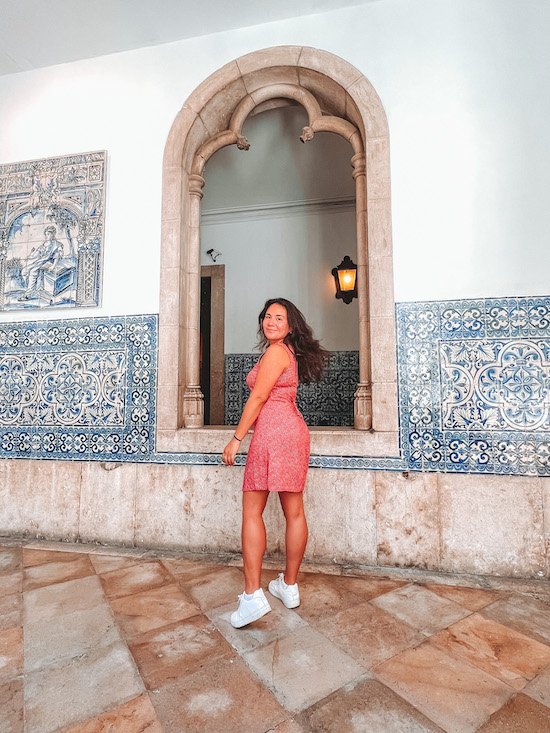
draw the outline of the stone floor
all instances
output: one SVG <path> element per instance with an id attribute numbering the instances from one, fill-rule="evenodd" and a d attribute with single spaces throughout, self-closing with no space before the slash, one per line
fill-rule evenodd
<path id="1" fill-rule="evenodd" d="M 272 612 L 246 629 L 234 630 L 227 620 L 244 585 L 238 558 L 192 556 L 46 542 L 21 543 L 0 539 L 0 733 L 160 733 L 264 733 L 343 732 L 396 733 L 421 732 L 546 733 L 550 730 L 550 586 L 548 582 L 456 576 L 394 570 L 306 567 L 299 580 L 302 605 L 291 611 L 272 598 Z M 264 570 L 263 586 L 275 575 L 275 566 Z"/>

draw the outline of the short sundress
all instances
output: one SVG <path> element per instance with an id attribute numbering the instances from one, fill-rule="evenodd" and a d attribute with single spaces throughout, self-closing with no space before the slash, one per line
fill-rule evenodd
<path id="1" fill-rule="evenodd" d="M 296 398 L 298 383 L 298 366 L 295 354 L 289 347 L 282 343 L 290 357 L 290 364 L 282 373 L 273 387 L 254 424 L 254 431 L 246 461 L 243 486 L 243 491 L 267 490 L 276 491 L 300 492 L 304 490 L 310 455 L 310 435 L 306 424 L 296 405 Z M 247 383 L 251 391 L 255 385 L 260 365 L 260 359 L 247 376 Z"/>

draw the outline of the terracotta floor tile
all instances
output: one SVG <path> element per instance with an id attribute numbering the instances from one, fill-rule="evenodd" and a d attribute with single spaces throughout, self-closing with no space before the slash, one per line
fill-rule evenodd
<path id="1" fill-rule="evenodd" d="M 0 575 L 22 570 L 22 549 L 15 547 L 6 547 L 0 546 Z"/>
<path id="2" fill-rule="evenodd" d="M 151 630 L 172 624 L 177 621 L 192 617 L 200 612 L 195 604 L 191 603 L 176 584 L 172 584 L 150 589 L 141 593 L 111 600 L 111 605 L 116 617 L 117 622 L 126 639 L 128 639 Z"/>
<path id="3" fill-rule="evenodd" d="M 514 693 L 513 689 L 480 669 L 440 649 L 429 640 L 419 646 L 405 651 L 376 668 L 375 673 L 383 682 L 446 731 L 454 733 L 472 733 L 509 699 Z"/>
<path id="4" fill-rule="evenodd" d="M 23 673 L 23 627 L 15 627 L 0 633 L 0 685 L 10 681 Z"/>
<path id="5" fill-rule="evenodd" d="M 265 685 L 272 690 L 279 701 L 287 710 L 294 712 L 304 709 L 350 681 L 364 674 L 365 668 L 350 657 L 329 640 L 314 629 L 307 627 L 242 655 L 247 664 Z"/>
<path id="6" fill-rule="evenodd" d="M 4 631 L 13 627 L 22 625 L 22 612 L 23 604 L 21 592 L 4 596 L 0 596 L 0 631 Z"/>
<path id="7" fill-rule="evenodd" d="M 237 602 L 237 596 L 244 591 L 244 576 L 242 571 L 238 568 L 222 566 L 210 571 L 203 577 L 194 578 L 191 580 L 178 578 L 178 583 L 182 587 L 204 612 L 232 602 Z"/>
<path id="8" fill-rule="evenodd" d="M 338 584 L 355 594 L 368 601 L 373 598 L 409 584 L 408 581 L 403 581 L 373 577 L 366 575 L 359 577 L 342 576 L 338 578 Z"/>
<path id="9" fill-rule="evenodd" d="M 26 733 L 48 733 L 92 718 L 144 692 L 144 687 L 132 657 L 125 643 L 118 642 L 110 646 L 96 650 L 84 656 L 70 660 L 65 666 L 54 669 L 44 669 L 26 675 L 25 703 Z"/>
<path id="10" fill-rule="evenodd" d="M 150 693 L 152 701 L 165 733 L 257 733 L 265 733 L 288 718 L 288 714 L 279 704 L 273 696 L 256 678 L 240 658 L 222 661 L 205 669 L 163 687 L 156 693 Z"/>
<path id="11" fill-rule="evenodd" d="M 21 593 L 23 589 L 23 571 L 17 571 L 0 575 L 0 597 L 8 595 Z"/>
<path id="12" fill-rule="evenodd" d="M 418 644 L 425 640 L 425 635 L 386 612 L 366 602 L 315 622 L 315 627 L 339 647 L 367 668 L 370 669 L 410 647 Z"/>
<path id="13" fill-rule="evenodd" d="M 139 556 L 128 556 L 130 557 L 115 555 L 91 554 L 89 557 L 97 574 L 103 574 L 141 564 L 145 564 L 143 558 Z"/>
<path id="14" fill-rule="evenodd" d="M 23 603 L 25 624 L 37 622 L 41 620 L 55 619 L 64 614 L 87 610 L 106 602 L 99 578 L 95 575 L 85 577 L 34 589 L 23 594 Z"/>
<path id="15" fill-rule="evenodd" d="M 475 588 L 432 584 L 424 586 L 429 590 L 438 595 L 454 602 L 471 611 L 477 611 L 502 598 L 502 592 Z"/>
<path id="16" fill-rule="evenodd" d="M 295 611 L 285 607 L 280 600 L 273 598 L 270 594 L 265 593 L 273 610 L 260 619 L 240 629 L 233 628 L 230 622 L 231 613 L 236 610 L 238 605 L 236 601 L 216 609 L 208 610 L 207 615 L 229 643 L 241 654 L 266 644 L 276 639 L 281 638 L 301 628 L 309 626 Z"/>
<path id="17" fill-rule="evenodd" d="M 84 610 L 80 610 L 53 618 L 44 619 L 25 625 L 25 674 L 41 668 L 53 668 L 62 666 L 70 659 L 110 645 L 121 640 L 121 636 L 110 609 L 104 600 L 103 604 Z"/>
<path id="18" fill-rule="evenodd" d="M 550 708 L 550 665 L 536 677 L 522 690 L 523 694 L 528 695 L 538 702 L 539 702 Z"/>
<path id="19" fill-rule="evenodd" d="M 492 619 L 532 638 L 543 643 L 550 643 L 550 605 L 525 595 L 513 594 L 483 609 L 482 615 Z"/>
<path id="20" fill-rule="evenodd" d="M 162 559 L 162 563 L 175 579 L 184 582 L 203 578 L 211 572 L 217 571 L 226 567 L 226 565 L 187 559 Z"/>
<path id="21" fill-rule="evenodd" d="M 95 573 L 88 556 L 80 554 L 76 559 L 51 562 L 25 568 L 23 575 L 23 590 L 26 591 L 45 586 L 94 575 Z M 63 555 L 66 553 L 59 553 Z"/>
<path id="22" fill-rule="evenodd" d="M 521 690 L 531 679 L 550 664 L 550 646 L 544 645 L 503 625 L 485 618 L 479 614 L 475 614 L 459 621 L 433 637 L 432 641 L 448 651 L 465 659 L 517 690 Z"/>
<path id="23" fill-rule="evenodd" d="M 23 566 L 26 568 L 52 562 L 68 562 L 82 558 L 83 554 L 68 551 L 64 551 L 41 549 L 37 549 L 23 548 L 22 552 L 23 560 Z"/>
<path id="24" fill-rule="evenodd" d="M 301 717 L 307 722 L 307 730 L 318 732 L 351 733 L 443 733 L 442 729 L 387 687 L 376 680 L 369 678 L 362 678 L 347 685 L 302 713 Z"/>
<path id="25" fill-rule="evenodd" d="M 469 614 L 469 612 L 457 604 L 438 596 L 425 588 L 410 585 L 375 598 L 370 603 L 390 613 L 400 620 L 404 621 L 414 628 L 426 635 L 435 633 Z"/>
<path id="26" fill-rule="evenodd" d="M 132 700 L 91 720 L 76 725 L 64 730 L 63 733 L 164 733 L 148 695 L 144 694 Z"/>
<path id="27" fill-rule="evenodd" d="M 522 694 L 518 694 L 512 699 L 500 710 L 492 715 L 488 722 L 479 729 L 477 733 L 503 733 L 508 730 L 512 733 L 548 733 L 550 729 L 550 709 Z"/>
<path id="28" fill-rule="evenodd" d="M 24 699 L 23 680 L 20 678 L 0 686 L 0 733 L 24 733 Z"/>
<path id="29" fill-rule="evenodd" d="M 157 688 L 209 666 L 223 659 L 234 657 L 235 651 L 206 617 L 197 615 L 190 618 L 136 637 L 128 644 L 141 675 L 148 689 Z"/>
<path id="30" fill-rule="evenodd" d="M 302 618 L 309 622 L 329 615 L 333 615 L 347 608 L 364 602 L 364 598 L 348 590 L 340 581 L 340 577 L 309 574 L 299 583 L 301 605 L 295 610 Z"/>
<path id="31" fill-rule="evenodd" d="M 119 598 L 127 596 L 153 588 L 173 583 L 173 579 L 164 567 L 158 562 L 149 562 L 145 563 L 141 562 L 140 564 L 109 572 L 100 576 L 101 582 L 106 596 L 110 599 Z"/>

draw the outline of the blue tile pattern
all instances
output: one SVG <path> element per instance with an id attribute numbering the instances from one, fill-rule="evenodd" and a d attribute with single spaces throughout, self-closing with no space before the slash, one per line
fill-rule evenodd
<path id="1" fill-rule="evenodd" d="M 353 426 L 354 418 L 353 400 L 355 390 L 359 381 L 359 355 L 357 351 L 338 351 L 331 353 L 327 361 L 322 381 L 308 385 L 302 384 L 298 386 L 297 405 L 308 426 Z M 246 376 L 258 360 L 258 354 L 227 354 L 225 358 L 225 424 L 234 426 L 238 423 L 250 391 L 246 384 Z"/>
<path id="2" fill-rule="evenodd" d="M 311 468 L 371 470 L 455 472 L 550 476 L 550 298 L 512 298 L 397 304 L 396 308 L 401 456 L 381 458 L 344 456 L 311 456 Z M 155 315 L 0 324 L 0 457 L 73 460 L 122 461 L 195 465 L 221 465 L 221 454 L 185 453 L 158 453 L 155 448 L 158 323 Z M 336 420 L 341 403 L 347 402 L 350 420 L 354 385 L 358 377 L 357 352 L 337 352 L 329 365 L 330 386 L 314 395 L 302 392 L 302 408 L 313 425 Z M 236 423 L 247 395 L 244 377 L 256 361 L 256 355 L 228 355 L 226 361 L 227 423 Z M 339 392 L 343 382 L 348 383 L 348 392 Z M 242 466 L 246 457 L 238 455 L 237 463 Z"/>
<path id="3" fill-rule="evenodd" d="M 156 379 L 157 316 L 128 316 L 124 317 L 0 324 L 0 449 L 3 457 L 16 457 L 91 460 L 123 460 L 135 457 L 148 458 L 154 451 Z"/>
<path id="4" fill-rule="evenodd" d="M 0 165 L 0 310 L 30 310 L 99 305 L 105 205 L 106 151 L 93 152 Z"/>
<path id="5" fill-rule="evenodd" d="M 403 455 L 411 470 L 550 476 L 550 297 L 535 298 L 504 298 L 396 304 L 397 323 L 400 427 Z"/>

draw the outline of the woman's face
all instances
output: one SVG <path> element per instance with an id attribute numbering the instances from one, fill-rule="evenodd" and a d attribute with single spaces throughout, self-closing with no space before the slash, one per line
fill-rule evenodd
<path id="1" fill-rule="evenodd" d="M 277 303 L 270 306 L 266 312 L 262 323 L 264 334 L 271 344 L 283 341 L 290 331 L 287 316 L 287 311 L 285 307 Z"/>

